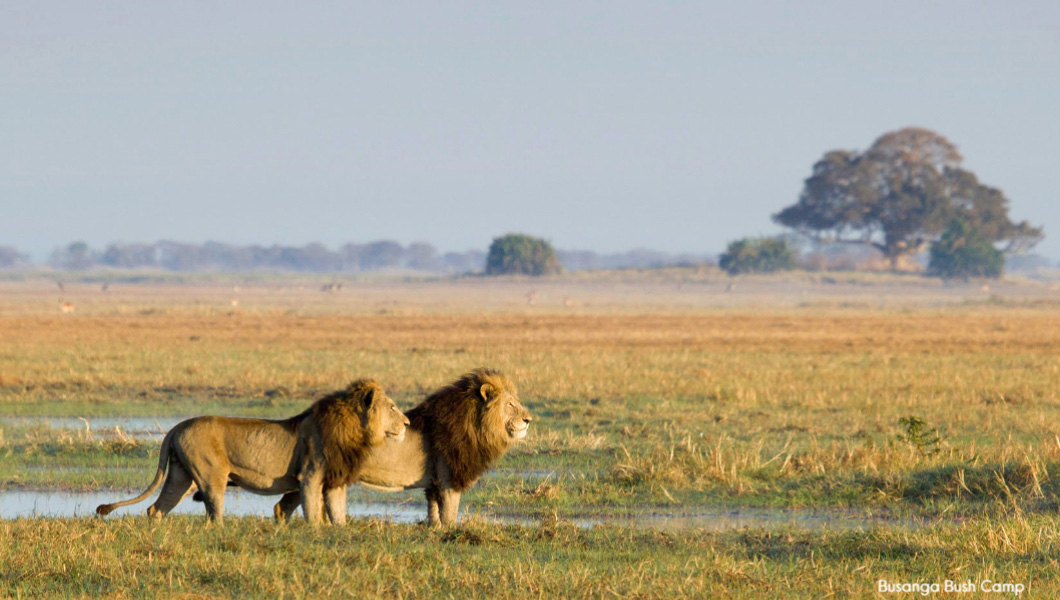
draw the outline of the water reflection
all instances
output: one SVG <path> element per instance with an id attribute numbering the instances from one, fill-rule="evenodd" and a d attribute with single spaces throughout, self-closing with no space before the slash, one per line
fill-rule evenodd
<path id="1" fill-rule="evenodd" d="M 132 497 L 137 494 L 123 491 L 74 493 L 68 492 L 12 491 L 0 493 L 0 519 L 13 519 L 23 517 L 85 517 L 94 516 L 96 507 L 101 504 L 114 502 Z M 272 518 L 274 505 L 280 496 L 262 496 L 235 490 L 226 493 L 224 510 L 225 516 L 256 516 Z M 380 503 L 353 503 L 348 505 L 348 514 L 353 517 L 375 517 L 403 523 L 412 523 L 424 518 L 427 509 L 414 507 Z M 192 514 L 205 515 L 204 505 L 187 498 L 174 509 L 171 514 Z M 153 497 L 138 504 L 117 509 L 110 516 L 141 515 L 153 501 Z"/>
<path id="2" fill-rule="evenodd" d="M 573 517 L 569 521 L 582 528 L 607 525 L 664 531 L 697 529 L 709 531 L 722 531 L 748 528 L 757 529 L 781 529 L 790 528 L 810 530 L 851 531 L 867 530 L 879 527 L 913 529 L 937 523 L 942 519 L 900 518 L 836 510 L 742 508 L 733 510 L 708 510 L 667 513 L 653 512 L 619 515 Z M 0 520 L 24 517 L 93 517 L 96 506 L 135 496 L 135 492 L 89 492 L 83 493 L 24 491 L 0 492 Z M 348 502 L 348 514 L 354 518 L 374 517 L 398 523 L 414 523 L 424 520 L 427 508 L 419 503 Z M 225 496 L 225 515 L 230 516 L 251 516 L 271 518 L 278 496 L 261 496 L 231 489 Z M 462 520 L 471 517 L 504 524 L 535 525 L 540 519 L 524 514 L 497 514 L 481 511 L 474 505 L 466 505 Z M 203 505 L 187 498 L 172 511 L 177 514 L 206 515 Z M 112 515 L 141 515 L 154 499 L 149 499 L 139 504 L 118 509 Z"/>
<path id="3" fill-rule="evenodd" d="M 37 416 L 31 417 L 8 417 L 0 417 L 0 424 L 16 427 L 45 427 L 55 430 L 70 430 L 78 432 L 87 432 L 96 437 L 126 437 L 136 439 L 161 440 L 167 431 L 188 417 L 96 417 L 90 418 Z"/>

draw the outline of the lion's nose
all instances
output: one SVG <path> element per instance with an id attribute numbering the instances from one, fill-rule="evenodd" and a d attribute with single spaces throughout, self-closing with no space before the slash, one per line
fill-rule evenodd
<path id="1" fill-rule="evenodd" d="M 406 416 L 404 419 L 404 424 L 405 426 L 409 426 L 410 425 L 410 421 Z"/>
<path id="2" fill-rule="evenodd" d="M 532 417 L 531 417 L 528 416 L 523 418 L 524 422 L 528 424 L 532 421 Z"/>

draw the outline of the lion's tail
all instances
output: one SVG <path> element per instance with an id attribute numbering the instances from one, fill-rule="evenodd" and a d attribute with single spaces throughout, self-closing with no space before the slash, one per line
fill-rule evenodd
<path id="1" fill-rule="evenodd" d="M 152 495 L 158 488 L 162 482 L 167 469 L 171 450 L 171 443 L 172 437 L 177 429 L 176 427 L 168 432 L 164 438 L 161 446 L 159 460 L 155 478 L 144 492 L 135 498 L 110 504 L 105 504 L 99 505 L 96 509 L 96 513 L 101 516 L 105 516 L 118 508 L 140 502 Z"/>

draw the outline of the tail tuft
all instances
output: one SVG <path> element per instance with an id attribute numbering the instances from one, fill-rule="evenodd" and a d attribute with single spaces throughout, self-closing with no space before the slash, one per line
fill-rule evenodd
<path id="1" fill-rule="evenodd" d="M 99 505 L 96 509 L 96 514 L 102 516 L 108 515 L 110 513 L 115 509 L 115 506 L 111 504 L 105 504 Z"/>
<path id="2" fill-rule="evenodd" d="M 204 496 L 202 492 L 200 491 L 196 491 L 193 495 L 193 501 L 198 502 L 204 502 Z"/>

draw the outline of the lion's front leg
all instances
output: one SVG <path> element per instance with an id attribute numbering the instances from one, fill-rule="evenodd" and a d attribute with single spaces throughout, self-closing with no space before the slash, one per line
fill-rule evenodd
<path id="1" fill-rule="evenodd" d="M 439 514 L 441 526 L 446 527 L 454 526 L 458 523 L 459 508 L 461 493 L 451 488 L 446 489 L 439 490 Z"/>
<path id="2" fill-rule="evenodd" d="M 323 523 L 323 502 L 324 496 L 323 485 L 324 469 L 317 468 L 313 465 L 308 465 L 303 471 L 301 482 L 301 495 L 303 510 L 307 521 L 310 525 L 317 526 Z"/>
<path id="3" fill-rule="evenodd" d="M 428 520 L 430 526 L 440 526 L 447 527 L 457 525 L 460 497 L 461 493 L 452 488 L 450 469 L 444 460 L 440 459 L 436 461 L 435 472 L 435 478 L 427 491 L 427 495 L 429 507 Z"/>
<path id="4" fill-rule="evenodd" d="M 345 525 L 346 521 L 346 486 L 339 486 L 324 491 L 324 501 L 327 514 L 332 524 L 340 526 Z"/>

